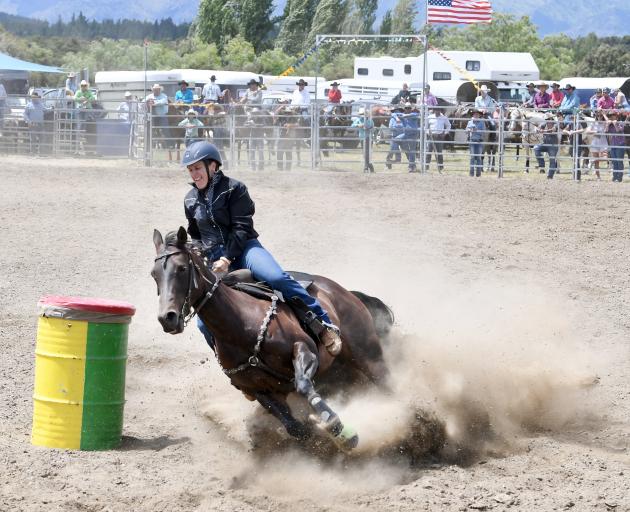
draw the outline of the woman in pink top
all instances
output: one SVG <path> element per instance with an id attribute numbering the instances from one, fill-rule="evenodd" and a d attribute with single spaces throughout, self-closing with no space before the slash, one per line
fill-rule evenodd
<path id="1" fill-rule="evenodd" d="M 598 101 L 598 109 L 603 110 L 609 110 L 615 108 L 615 101 L 610 95 L 610 89 L 607 87 L 602 89 L 603 95 Z"/>
<path id="2" fill-rule="evenodd" d="M 538 84 L 539 92 L 534 96 L 533 100 L 533 104 L 534 108 L 539 109 L 543 109 L 550 108 L 551 97 L 547 91 L 548 86 L 546 82 L 542 82 Z"/>
<path id="3" fill-rule="evenodd" d="M 560 89 L 560 84 L 555 82 L 552 84 L 552 88 L 550 104 L 551 108 L 556 108 L 560 106 L 564 97 L 564 93 Z"/>

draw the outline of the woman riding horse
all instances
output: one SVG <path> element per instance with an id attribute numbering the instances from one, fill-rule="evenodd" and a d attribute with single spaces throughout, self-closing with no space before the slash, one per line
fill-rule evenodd
<path id="1" fill-rule="evenodd" d="M 189 145 L 181 162 L 188 168 L 193 187 L 185 197 L 185 212 L 188 222 L 188 232 L 193 240 L 201 243 L 204 254 L 212 264 L 212 271 L 219 273 L 240 269 L 249 269 L 256 281 L 265 281 L 275 290 L 280 291 L 286 300 L 298 299 L 315 315 L 324 326 L 320 340 L 332 356 L 339 354 L 342 345 L 338 328 L 331 320 L 317 299 L 313 297 L 295 280 L 282 269 L 273 257 L 258 241 L 258 234 L 253 227 L 254 204 L 244 184 L 224 175 L 221 170 L 222 160 L 218 149 L 211 143 L 200 141 Z M 198 326 L 210 346 L 214 348 L 213 336 L 203 322 L 198 318 Z"/>

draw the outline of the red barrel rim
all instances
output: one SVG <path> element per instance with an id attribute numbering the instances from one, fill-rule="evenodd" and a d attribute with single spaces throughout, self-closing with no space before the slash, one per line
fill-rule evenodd
<path id="1" fill-rule="evenodd" d="M 40 298 L 38 306 L 57 306 L 84 311 L 118 315 L 134 316 L 136 309 L 132 304 L 125 302 L 107 299 L 90 297 L 48 295 Z"/>

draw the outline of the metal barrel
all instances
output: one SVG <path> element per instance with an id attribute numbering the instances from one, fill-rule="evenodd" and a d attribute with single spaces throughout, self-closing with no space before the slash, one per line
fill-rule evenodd
<path id="1" fill-rule="evenodd" d="M 105 450 L 117 447 L 121 442 L 124 402 L 128 328 L 136 307 L 127 303 L 102 299 L 78 297 L 46 296 L 40 299 L 36 351 L 32 439 L 34 445 L 57 448 L 88 450 Z"/>

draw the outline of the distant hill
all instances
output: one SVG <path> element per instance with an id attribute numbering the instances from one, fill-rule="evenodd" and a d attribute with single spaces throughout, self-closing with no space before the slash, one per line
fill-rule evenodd
<path id="1" fill-rule="evenodd" d="M 491 0 L 495 11 L 519 15 L 529 15 L 537 25 L 541 36 L 552 34 L 561 33 L 574 37 L 593 32 L 600 36 L 617 36 L 630 35 L 630 0 L 608 0 L 604 2 L 594 2 L 590 0 L 531 0 L 524 2 L 516 2 L 512 0 Z M 129 19 L 148 20 L 171 18 L 177 23 L 191 21 L 197 14 L 199 0 L 136 0 L 132 2 L 128 0 L 102 0 L 91 2 L 78 0 L 0 0 L 0 10 L 8 13 L 55 22 L 60 15 L 65 21 L 81 10 L 87 18 L 100 20 L 125 18 Z M 386 11 L 394 7 L 396 0 L 379 0 L 377 24 Z M 282 13 L 287 0 L 276 0 L 276 14 Z M 423 21 L 423 14 L 418 21 Z"/>

